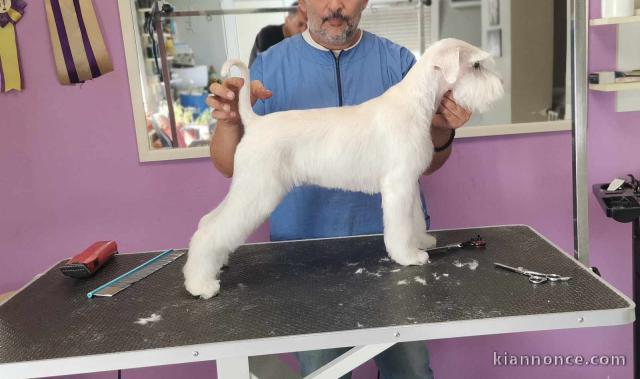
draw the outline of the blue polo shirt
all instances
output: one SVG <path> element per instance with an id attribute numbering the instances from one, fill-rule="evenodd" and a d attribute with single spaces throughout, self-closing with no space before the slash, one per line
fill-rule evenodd
<path id="1" fill-rule="evenodd" d="M 368 32 L 364 32 L 360 42 L 351 49 L 342 51 L 337 58 L 333 52 L 312 47 L 300 34 L 286 39 L 259 55 L 251 67 L 251 80 L 259 80 L 274 93 L 272 97 L 264 101 L 260 100 L 254 105 L 254 111 L 261 115 L 281 111 L 320 108 L 359 104 L 380 95 L 403 78 L 416 61 L 414 55 L 407 49 Z M 305 185 L 292 189 L 270 216 L 271 240 L 286 240 L 382 233 L 383 229 L 381 198 L 379 194 L 375 195 Z M 427 225 L 429 220 L 423 203 Z"/>

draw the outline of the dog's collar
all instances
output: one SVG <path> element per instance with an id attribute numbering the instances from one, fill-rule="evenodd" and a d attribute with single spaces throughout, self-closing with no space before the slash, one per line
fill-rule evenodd
<path id="1" fill-rule="evenodd" d="M 303 39 L 311 46 L 319 50 L 324 51 L 330 51 L 327 48 L 317 43 L 311 36 L 308 27 L 302 34 Z M 364 34 L 364 30 L 360 30 L 360 35 L 358 39 L 355 44 L 346 49 L 340 50 L 341 51 L 347 51 L 352 49 L 358 45 L 362 39 Z M 334 54 L 340 51 L 334 51 L 333 50 Z"/>

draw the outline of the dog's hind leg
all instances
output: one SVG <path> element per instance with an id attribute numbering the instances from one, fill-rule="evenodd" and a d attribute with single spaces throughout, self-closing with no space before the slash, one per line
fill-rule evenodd
<path id="1" fill-rule="evenodd" d="M 385 178 L 381 187 L 382 203 L 383 207 L 384 239 L 386 247 L 390 257 L 396 262 L 402 265 L 422 265 L 428 261 L 428 254 L 417 247 L 414 238 L 415 232 L 414 201 L 414 197 L 419 195 L 417 185 L 407 184 L 405 178 Z"/>
<path id="2" fill-rule="evenodd" d="M 203 217 L 197 230 L 190 241 L 188 258 L 183 270 L 185 278 L 185 287 L 193 295 L 208 299 L 219 292 L 220 284 L 217 276 L 222 266 L 226 264 L 229 254 L 242 244 L 251 233 L 265 220 L 282 199 L 286 192 L 285 186 L 263 171 L 259 176 L 243 175 L 234 179 L 229 192 L 221 204 L 214 210 Z"/>
<path id="3" fill-rule="evenodd" d="M 413 234 L 413 238 L 414 242 L 419 249 L 423 249 L 425 250 L 436 246 L 436 238 L 427 233 L 427 228 L 421 201 L 419 183 L 418 187 L 413 197 L 413 219 L 414 223 Z"/>

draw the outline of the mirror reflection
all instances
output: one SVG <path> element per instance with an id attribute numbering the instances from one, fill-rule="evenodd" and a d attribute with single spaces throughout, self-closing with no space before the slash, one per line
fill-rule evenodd
<path id="1" fill-rule="evenodd" d="M 296 2 L 272 0 L 175 0 L 169 4 L 146 0 L 132 0 L 135 6 L 136 20 L 135 26 L 149 142 L 152 149 L 206 146 L 216 125 L 205 102 L 210 84 L 221 81 L 219 70 L 227 58 L 238 57 L 247 62 L 274 44 L 305 29 L 305 16 L 298 11 Z M 459 38 L 491 52 L 505 84 L 505 97 L 487 113 L 473 116 L 467 126 L 510 124 L 553 121 L 571 118 L 568 94 L 567 5 L 564 1 L 542 0 L 424 0 L 420 3 L 411 1 L 371 0 L 360 21 L 360 28 L 389 39 L 408 48 L 417 58 L 433 40 L 449 37 Z M 170 77 L 168 85 L 163 81 L 164 76 Z"/>

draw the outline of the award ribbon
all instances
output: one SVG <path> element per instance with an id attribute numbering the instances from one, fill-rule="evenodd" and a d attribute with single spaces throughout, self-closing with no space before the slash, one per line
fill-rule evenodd
<path id="1" fill-rule="evenodd" d="M 26 3 L 22 0 L 0 0 L 0 92 L 7 92 L 11 90 L 22 91 L 22 81 L 15 25 L 22 17 Z"/>
<path id="2" fill-rule="evenodd" d="M 44 0 L 52 46 L 54 58 L 56 64 L 58 79 L 61 84 L 74 84 L 97 78 L 113 70 L 111 59 L 105 45 L 94 9 L 91 0 Z"/>

